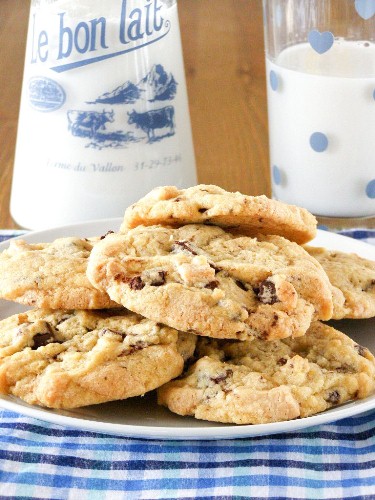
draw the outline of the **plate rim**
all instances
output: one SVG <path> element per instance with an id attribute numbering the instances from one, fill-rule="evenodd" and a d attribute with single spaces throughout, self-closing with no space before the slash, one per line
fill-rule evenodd
<path id="1" fill-rule="evenodd" d="M 202 426 L 189 427 L 173 426 L 159 426 L 137 425 L 122 423 L 114 423 L 59 414 L 57 410 L 45 409 L 30 405 L 11 396 L 0 396 L 0 408 L 52 424 L 84 431 L 134 438 L 169 440 L 199 440 L 236 439 L 270 435 L 293 432 L 316 426 L 333 422 L 375 409 L 375 393 L 366 399 L 348 402 L 339 407 L 312 416 L 287 421 L 264 424 L 246 425 L 225 425 L 213 422 L 202 421 Z M 59 226 L 37 231 L 27 231 L 23 234 L 12 239 L 40 239 L 42 243 L 44 237 L 52 239 L 56 238 L 55 234 L 61 232 L 76 232 L 83 233 L 84 229 L 93 230 L 97 227 L 102 228 L 119 227 L 123 218 L 109 218 Z M 332 241 L 333 246 L 342 244 L 354 247 L 352 251 L 367 254 L 373 254 L 375 260 L 375 247 L 365 242 L 342 235 L 318 229 L 317 237 L 307 244 L 313 246 L 322 246 L 320 239 Z M 10 240 L 6 240 L 0 243 L 0 251 L 7 247 Z"/>

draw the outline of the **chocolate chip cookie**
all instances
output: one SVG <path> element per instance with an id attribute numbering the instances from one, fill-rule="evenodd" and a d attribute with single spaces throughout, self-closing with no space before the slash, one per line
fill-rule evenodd
<path id="1" fill-rule="evenodd" d="M 21 240 L 10 241 L 9 247 L 0 254 L 0 298 L 11 300 L 27 305 L 41 308 L 62 309 L 98 309 L 117 306 L 106 294 L 96 289 L 91 285 L 86 276 L 86 269 L 89 255 L 93 247 L 99 239 L 83 239 L 71 237 L 58 239 L 51 243 L 42 243 L 34 244 Z"/>
<path id="2" fill-rule="evenodd" d="M 142 395 L 177 376 L 182 372 L 184 363 L 194 352 L 196 337 L 153 322 L 122 309 L 121 311 L 68 311 L 36 310 L 13 316 L 0 322 L 0 394 L 13 394 L 30 404 L 54 408 L 73 408 Z"/>
<path id="3" fill-rule="evenodd" d="M 258 338 L 265 340 L 303 335 L 313 319 L 329 319 L 332 314 L 332 298 L 329 280 L 319 264 L 302 247 L 279 236 L 259 236 L 255 238 L 230 234 L 218 227 L 190 224 L 177 229 L 156 226 L 135 228 L 122 235 L 110 235 L 93 249 L 89 261 L 88 276 L 92 284 L 129 309 L 153 320 L 164 323 L 177 329 L 215 338 L 253 339 Z"/>
<path id="4" fill-rule="evenodd" d="M 324 248 L 320 248 L 305 246 L 310 255 L 317 259 L 327 274 L 334 289 L 333 298 L 334 309 L 333 314 L 333 319 L 350 318 L 357 319 L 375 317 L 375 262 L 358 256 L 352 253 L 351 254 L 338 251 L 331 251 Z"/>
<path id="5" fill-rule="evenodd" d="M 177 227 L 192 223 L 198 223 L 221 226 L 232 232 L 253 236 L 259 234 L 280 235 L 290 240 L 301 244 L 313 239 L 316 233 L 317 222 L 314 216 L 305 209 L 290 205 L 262 196 L 248 196 L 238 192 L 232 193 L 214 185 L 200 185 L 181 190 L 173 186 L 160 187 L 153 190 L 147 195 L 126 210 L 121 228 L 122 232 L 140 225 L 165 225 Z"/>
<path id="6" fill-rule="evenodd" d="M 226 341 L 200 338 L 197 345 L 198 360 L 182 378 L 170 382 L 158 389 L 158 402 L 177 414 L 193 416 L 198 419 L 227 423 L 244 424 L 262 424 L 309 416 L 351 400 L 365 398 L 375 390 L 375 359 L 367 349 L 355 343 L 344 334 L 320 322 L 315 322 L 305 336 L 293 339 L 289 338 L 272 342 L 255 341 L 251 342 Z"/>

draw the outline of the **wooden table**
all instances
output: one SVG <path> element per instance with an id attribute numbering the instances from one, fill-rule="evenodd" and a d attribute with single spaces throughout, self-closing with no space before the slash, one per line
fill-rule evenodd
<path id="1" fill-rule="evenodd" d="M 238 190 L 248 194 L 270 194 L 268 155 L 266 96 L 261 0 L 179 0 L 180 19 L 192 124 L 199 179 L 201 183 L 215 183 L 231 191 Z M 0 0 L 0 227 L 11 228 L 16 227 L 9 213 L 9 202 L 16 136 L 29 8 L 29 0 Z"/>

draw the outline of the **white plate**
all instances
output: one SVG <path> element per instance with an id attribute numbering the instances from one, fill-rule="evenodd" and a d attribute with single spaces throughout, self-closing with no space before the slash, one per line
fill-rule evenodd
<path id="1" fill-rule="evenodd" d="M 155 394 L 151 393 L 142 398 L 133 398 L 123 401 L 104 404 L 67 411 L 50 410 L 29 405 L 14 397 L 0 397 L 0 407 L 48 422 L 79 429 L 130 437 L 160 439 L 227 439 L 288 432 L 330 422 L 361 413 L 375 408 L 375 395 L 359 401 L 354 401 L 311 417 L 278 423 L 237 426 L 200 421 L 189 417 L 180 417 L 157 405 L 155 401 Z M 42 242 L 51 241 L 58 237 L 74 236 L 87 237 L 105 234 L 109 230 L 118 231 L 121 219 L 110 219 L 67 226 L 28 234 L 22 237 L 29 242 Z M 375 260 L 375 247 L 353 239 L 322 231 L 319 231 L 317 237 L 312 244 L 349 252 L 354 252 L 366 258 Z M 352 337 L 356 342 L 367 347 L 375 354 L 375 319 L 332 322 L 337 327 Z M 26 309 L 14 303 L 0 300 L 0 319 Z M 6 241 L 0 245 L 0 251 L 9 245 Z"/>

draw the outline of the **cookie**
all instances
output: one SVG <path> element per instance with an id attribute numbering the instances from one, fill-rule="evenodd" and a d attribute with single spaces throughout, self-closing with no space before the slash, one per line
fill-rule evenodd
<path id="1" fill-rule="evenodd" d="M 0 254 L 0 298 L 15 301 L 26 305 L 40 308 L 63 309 L 98 309 L 118 306 L 106 294 L 96 289 L 91 285 L 86 276 L 86 269 L 89 255 L 98 238 L 89 240 L 71 237 L 58 239 L 51 243 L 43 243 L 35 244 L 20 240 L 11 241 L 8 248 Z"/>
<path id="2" fill-rule="evenodd" d="M 358 256 L 352 253 L 351 254 L 338 251 L 332 251 L 322 248 L 305 246 L 306 250 L 320 263 L 327 274 L 333 287 L 333 302 L 334 306 L 333 319 L 352 318 L 357 319 L 375 317 L 375 262 Z"/>
<path id="3" fill-rule="evenodd" d="M 184 362 L 194 351 L 196 337 L 153 322 L 128 311 L 68 311 L 35 310 L 16 315 L 0 322 L 0 393 L 14 395 L 31 404 L 54 408 L 73 408 L 142 395 L 179 375 L 183 369 Z"/>
<path id="4" fill-rule="evenodd" d="M 173 186 L 160 187 L 153 190 L 147 195 L 126 210 L 121 228 L 124 232 L 129 229 L 141 225 L 166 225 L 177 227 L 192 223 L 197 223 L 221 226 L 233 232 L 251 236 L 259 234 L 280 235 L 290 240 L 301 244 L 310 241 L 316 234 L 317 221 L 314 216 L 305 209 L 290 205 L 262 196 L 248 196 L 238 192 L 232 193 L 213 185 L 199 185 L 190 188 L 181 190 Z"/>
<path id="5" fill-rule="evenodd" d="M 252 342 L 222 341 L 210 339 L 198 339 L 197 355 L 201 356 L 182 378 L 170 382 L 158 389 L 158 402 L 177 414 L 193 416 L 198 419 L 227 423 L 244 424 L 258 424 L 275 422 L 310 416 L 350 400 L 365 398 L 375 390 L 375 359 L 367 349 L 355 343 L 347 336 L 331 327 L 319 322 L 315 322 L 305 336 L 294 339 L 287 339 L 271 342 L 264 342 L 256 340 Z"/>
<path id="6" fill-rule="evenodd" d="M 303 335 L 308 328 L 313 318 L 328 319 L 332 316 L 332 298 L 329 281 L 321 267 L 302 247 L 279 236 L 261 236 L 254 238 L 230 234 L 218 227 L 190 224 L 177 229 L 156 226 L 135 228 L 124 234 L 110 235 L 93 249 L 88 266 L 88 276 L 93 285 L 108 293 L 111 298 L 129 309 L 155 321 L 164 323 L 176 329 L 210 337 L 221 338 L 247 339 L 260 338 L 264 340 Z"/>

